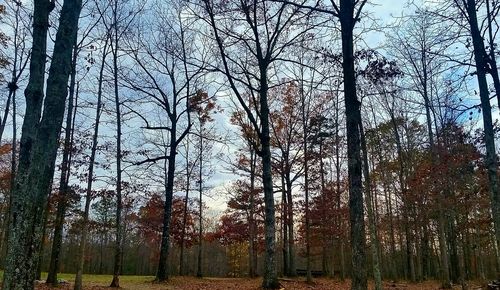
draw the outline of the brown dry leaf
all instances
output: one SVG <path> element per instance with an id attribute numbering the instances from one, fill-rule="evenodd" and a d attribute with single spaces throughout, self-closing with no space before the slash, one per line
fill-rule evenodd
<path id="1" fill-rule="evenodd" d="M 205 278 L 201 279 L 192 277 L 174 277 L 167 283 L 154 283 L 148 282 L 122 283 L 122 290 L 228 290 L 232 289 L 239 290 L 262 290 L 261 285 L 261 279 L 237 278 Z M 346 290 L 350 289 L 350 281 L 341 281 L 333 279 L 321 278 L 314 279 L 314 284 L 308 284 L 301 277 L 296 279 L 280 279 L 281 286 L 280 290 L 307 290 L 311 289 L 318 290 Z M 426 281 L 426 282 L 414 284 L 403 282 L 384 282 L 384 289 L 389 290 L 435 290 L 439 289 L 439 283 L 435 281 Z M 69 290 L 73 289 L 73 284 L 63 284 L 56 288 L 52 288 L 44 284 L 37 284 L 36 290 Z M 84 286 L 84 290 L 111 290 L 107 285 L 89 284 Z M 370 282 L 369 289 L 373 289 L 373 283 Z M 471 283 L 470 286 L 474 286 L 477 284 Z M 461 289 L 459 287 L 454 289 Z"/>

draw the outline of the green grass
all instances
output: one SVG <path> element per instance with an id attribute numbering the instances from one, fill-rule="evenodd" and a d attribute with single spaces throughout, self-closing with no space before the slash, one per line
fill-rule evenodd
<path id="1" fill-rule="evenodd" d="M 97 283 L 102 284 L 111 283 L 112 275 L 105 275 L 83 274 L 83 283 Z M 142 276 L 128 275 L 120 276 L 120 282 L 130 284 L 134 284 L 148 282 L 154 280 L 154 276 Z M 63 280 L 70 282 L 74 282 L 75 274 L 71 273 L 58 273 L 58 279 Z M 45 280 L 47 276 L 47 272 L 42 272 L 42 280 Z M 3 278 L 3 269 L 0 272 L 0 282 Z"/>
<path id="2" fill-rule="evenodd" d="M 83 283 L 111 283 L 112 279 L 112 275 L 105 275 L 83 274 Z M 142 276 L 128 275 L 120 276 L 120 282 L 127 283 L 142 283 L 151 281 L 155 278 L 152 276 Z M 58 279 L 67 280 L 65 281 L 73 282 L 76 274 L 66 273 L 58 273 Z M 42 279 L 45 280 L 48 273 L 42 273 Z"/>

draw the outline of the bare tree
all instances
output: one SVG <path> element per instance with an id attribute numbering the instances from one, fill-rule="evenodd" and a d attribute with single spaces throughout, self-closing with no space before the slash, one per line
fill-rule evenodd
<path id="1" fill-rule="evenodd" d="M 362 180 L 362 163 L 359 125 L 361 121 L 360 103 L 357 96 L 356 83 L 356 75 L 354 63 L 354 29 L 356 24 L 361 20 L 361 16 L 363 9 L 367 2 L 366 0 L 347 0 L 331 1 L 331 5 L 324 4 L 321 0 L 310 6 L 305 2 L 281 0 L 274 0 L 276 1 L 293 5 L 302 9 L 316 11 L 336 17 L 340 22 L 342 46 L 342 60 L 344 87 L 344 96 L 346 112 L 347 142 L 347 150 L 349 181 L 349 201 L 351 232 L 352 262 L 352 284 L 351 289 L 356 290 L 360 290 L 367 289 L 367 278 L 365 244 L 365 231 Z"/>
<path id="2" fill-rule="evenodd" d="M 61 165 L 61 172 L 57 197 L 57 206 L 52 245 L 49 267 L 46 283 L 56 285 L 58 284 L 57 274 L 59 270 L 60 258 L 63 236 L 63 231 L 70 193 L 69 181 L 71 174 L 71 167 L 73 154 L 74 134 L 76 116 L 78 105 L 78 92 L 80 81 L 77 79 L 78 75 L 77 65 L 78 67 L 78 57 L 87 44 L 89 34 L 101 20 L 99 17 L 96 21 L 92 21 L 86 25 L 85 29 L 82 29 L 81 38 L 77 37 L 73 46 L 68 101 L 63 148 L 63 155 Z M 88 72 L 88 69 L 80 78 L 85 78 Z M 39 262 L 39 267 L 42 265 Z"/>
<path id="3" fill-rule="evenodd" d="M 9 46 L 12 50 L 12 56 L 9 60 L 9 68 L 11 68 L 11 78 L 7 85 L 8 89 L 8 94 L 5 106 L 4 113 L 0 122 L 0 141 L 1 141 L 5 128 L 11 105 L 16 97 L 17 90 L 19 89 L 19 81 L 24 73 L 29 60 L 30 51 L 26 46 L 26 38 L 28 37 L 27 28 L 28 23 L 21 18 L 27 18 L 27 8 L 23 6 L 21 2 L 15 1 L 7 1 L 7 9 L 11 10 L 14 13 L 10 13 L 8 19 L 2 19 L 2 22 L 6 23 L 12 30 L 13 35 L 9 40 Z"/>
<path id="4" fill-rule="evenodd" d="M 21 5 L 21 3 L 16 1 L 8 1 L 6 5 L 7 9 L 14 12 L 8 15 L 7 19 L 2 19 L 12 30 L 13 35 L 9 38 L 10 42 L 9 48 L 12 48 L 12 58 L 10 58 L 11 78 L 8 84 L 8 95 L 3 117 L 0 126 L 0 144 L 6 124 L 8 115 L 11 109 L 12 119 L 12 147 L 10 195 L 2 226 L 3 231 L 0 237 L 0 253 L 4 253 L 5 245 L 8 240 L 8 229 L 10 221 L 10 215 L 9 215 L 17 165 L 17 104 L 16 100 L 19 87 L 19 82 L 24 75 L 30 57 L 30 49 L 26 47 L 28 35 L 28 26 L 31 20 L 26 21 L 28 13 L 27 8 Z"/>
<path id="5" fill-rule="evenodd" d="M 167 135 L 167 150 L 163 155 L 150 157 L 149 149 L 144 153 L 146 159 L 136 162 L 136 165 L 155 163 L 161 160 L 165 160 L 165 198 L 162 233 L 159 262 L 156 277 L 156 281 L 163 282 L 167 280 L 169 273 L 167 261 L 170 251 L 170 226 L 176 168 L 176 158 L 178 148 L 192 128 L 190 99 L 194 97 L 205 84 L 200 84 L 199 78 L 205 67 L 205 52 L 188 44 L 198 40 L 188 26 L 191 20 L 184 17 L 183 12 L 186 7 L 183 2 L 172 2 L 172 9 L 166 10 L 156 3 L 151 16 L 156 20 L 153 24 L 145 20 L 144 26 L 138 28 L 136 38 L 128 43 L 128 48 L 133 61 L 136 67 L 125 72 L 125 86 L 147 97 L 149 104 L 160 110 L 166 118 L 162 117 L 155 122 L 139 111 L 132 109 L 145 123 L 144 128 L 150 135 L 163 138 L 164 131 Z"/>
<path id="6" fill-rule="evenodd" d="M 85 255 L 89 223 L 90 206 L 92 198 L 92 188 L 94 180 L 94 175 L 95 161 L 97 153 L 100 122 L 103 104 L 103 88 L 104 70 L 106 63 L 106 59 L 109 53 L 109 36 L 107 33 L 102 48 L 102 58 L 99 66 L 98 85 L 95 116 L 94 123 L 94 129 L 92 137 L 91 151 L 88 166 L 87 187 L 86 185 L 83 219 L 77 256 L 77 266 L 74 289 L 77 290 L 81 290 L 82 286 L 83 268 L 85 259 Z"/>
<path id="7" fill-rule="evenodd" d="M 303 35 L 310 31 L 311 27 L 301 30 L 293 34 L 289 32 L 302 23 L 312 15 L 308 12 L 304 13 L 298 8 L 286 3 L 277 3 L 273 1 L 241 1 L 233 3 L 219 1 L 203 0 L 202 4 L 212 30 L 215 43 L 221 59 L 221 67 L 215 69 L 222 73 L 228 81 L 230 89 L 245 112 L 252 126 L 259 138 L 259 145 L 253 144 L 257 154 L 261 157 L 265 207 L 265 239 L 266 243 L 265 268 L 262 287 L 267 288 L 275 288 L 279 287 L 277 276 L 275 256 L 275 216 L 273 183 L 271 169 L 270 126 L 268 93 L 272 78 L 276 76 L 270 74 L 270 68 L 275 62 L 284 61 L 283 53 Z M 245 93 L 249 95 L 248 99 L 244 97 Z"/>
<path id="8" fill-rule="evenodd" d="M 498 166 L 495 143 L 495 135 L 493 126 L 492 113 L 487 78 L 488 68 L 490 67 L 488 55 L 481 32 L 477 14 L 477 1 L 473 0 L 454 0 L 456 7 L 467 22 L 469 26 L 470 35 L 472 39 L 472 43 L 474 58 L 476 66 L 476 73 L 478 84 L 483 119 L 484 133 L 484 141 L 486 148 L 486 153 L 485 164 L 487 169 L 488 183 L 490 193 L 492 213 L 497 247 L 500 247 L 500 192 L 498 174 Z M 500 275 L 500 266 L 497 267 L 497 275 Z M 498 70 L 495 67 L 490 69 Z"/>

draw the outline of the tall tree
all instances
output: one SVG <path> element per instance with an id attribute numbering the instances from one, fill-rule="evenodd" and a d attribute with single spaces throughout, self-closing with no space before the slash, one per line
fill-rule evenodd
<path id="1" fill-rule="evenodd" d="M 29 61 L 30 50 L 26 46 L 28 35 L 28 29 L 22 20 L 27 18 L 28 13 L 27 8 L 23 6 L 18 2 L 9 2 L 1 9 L 7 9 L 12 12 L 8 14 L 10 20 L 8 24 L 11 28 L 14 35 L 7 39 L 4 33 L 0 38 L 3 45 L 9 39 L 13 57 L 7 62 L 3 58 L 2 66 L 10 63 L 11 74 L 11 78 L 7 85 L 9 92 L 6 104 L 7 106 L 10 102 L 11 108 L 5 108 L 2 124 L 4 131 L 7 120 L 7 116 L 10 110 L 12 114 L 12 147 L 10 191 L 9 200 L 7 206 L 8 211 L 11 205 L 11 200 L 14 187 L 15 174 L 17 169 L 17 105 L 17 94 L 19 87 L 19 81 L 25 73 L 27 65 Z M 3 230 L 0 243 L 0 254 L 4 254 L 5 245 L 8 240 L 8 229 L 10 221 L 9 213 L 7 212 L 5 218 L 3 222 Z M 8 19 L 1 19 L 2 22 Z M 0 133 L 0 143 L 2 138 Z"/>
<path id="2" fill-rule="evenodd" d="M 97 92 L 96 109 L 94 123 L 94 130 L 92 136 L 91 150 L 88 165 L 88 173 L 86 182 L 84 209 L 82 219 L 82 223 L 78 249 L 77 258 L 76 274 L 75 277 L 74 290 L 82 290 L 82 283 L 83 273 L 89 228 L 89 223 L 90 207 L 92 199 L 93 190 L 94 174 L 98 144 L 100 123 L 103 104 L 103 91 L 104 71 L 106 64 L 106 60 L 109 53 L 109 39 L 110 35 L 106 32 L 104 43 L 102 49 L 102 57 L 99 66 L 99 71 L 97 87 Z"/>
<path id="3" fill-rule="evenodd" d="M 197 143 L 198 151 L 198 168 L 199 178 L 198 182 L 199 200 L 199 217 L 198 244 L 197 277 L 202 277 L 203 273 L 202 269 L 203 257 L 203 197 L 204 185 L 203 180 L 205 177 L 206 165 L 204 164 L 205 158 L 210 155 L 212 148 L 213 136 L 210 136 L 214 128 L 207 128 L 208 123 L 214 121 L 211 115 L 216 107 L 214 100 L 209 97 L 208 93 L 199 90 L 194 97 L 190 98 L 190 110 L 196 112 L 198 127 L 198 132 L 192 134 L 198 135 L 198 145 Z"/>
<path id="4" fill-rule="evenodd" d="M 280 155 L 278 161 L 280 165 L 278 170 L 282 178 L 283 182 L 282 188 L 284 195 L 284 210 L 283 214 L 284 224 L 283 240 L 286 251 L 284 269 L 285 274 L 292 277 L 296 276 L 295 247 L 295 237 L 293 199 L 292 189 L 296 184 L 297 180 L 303 176 L 304 168 L 301 163 L 302 143 L 299 139 L 301 120 L 300 90 L 296 83 L 291 83 L 284 88 L 280 90 L 277 96 L 273 96 L 272 103 L 273 109 L 270 116 L 273 135 L 271 141 L 274 147 L 278 148 Z"/>
<path id="5" fill-rule="evenodd" d="M 74 128 L 74 124 L 77 107 L 75 105 L 77 101 L 75 97 L 77 93 L 75 90 L 77 85 L 76 82 L 76 69 L 78 52 L 78 48 L 75 42 L 73 49 L 73 54 L 72 58 L 67 111 L 66 118 L 63 148 L 63 157 L 61 165 L 61 172 L 57 197 L 58 204 L 57 205 L 56 215 L 53 238 L 48 275 L 45 283 L 56 285 L 58 283 L 57 276 L 59 265 L 59 257 L 61 249 L 64 223 L 69 194 L 69 180 L 71 172 L 71 155 L 73 144 Z M 41 263 L 39 261 L 39 268 Z"/>
<path id="6" fill-rule="evenodd" d="M 454 40 L 448 28 L 433 19 L 429 11 L 421 9 L 414 15 L 410 16 L 402 26 L 388 36 L 391 49 L 390 53 L 394 58 L 399 60 L 398 64 L 405 77 L 403 84 L 404 88 L 411 92 L 413 91 L 422 98 L 428 134 L 428 141 L 430 149 L 431 160 L 436 160 L 435 155 L 435 128 L 436 100 L 440 98 L 439 84 L 443 76 L 443 72 L 449 70 L 449 64 L 443 55 L 449 53 L 447 50 Z M 449 288 L 450 282 L 448 254 L 446 248 L 445 217 L 444 208 L 438 208 L 438 232 L 441 266 L 441 276 L 442 284 Z M 378 88 L 385 97 L 389 97 L 395 92 L 388 92 L 388 88 Z M 445 199 L 440 193 L 436 193 L 439 200 Z M 403 180 L 402 168 L 399 180 Z M 395 136 L 398 140 L 400 136 Z"/>
<path id="7" fill-rule="evenodd" d="M 66 0 L 63 4 L 47 81 L 47 97 L 43 98 L 45 76 L 46 48 L 49 13 L 54 9 L 54 3 L 46 1 L 34 1 L 34 11 L 33 46 L 30 67 L 30 79 L 25 93 L 26 101 L 26 110 L 21 139 L 20 160 L 10 215 L 11 219 L 9 241 L 4 278 L 2 289 L 33 289 L 36 260 L 41 241 L 42 218 L 54 171 L 54 166 L 58 145 L 58 137 L 61 129 L 65 108 L 65 100 L 67 96 L 67 84 L 71 68 L 71 56 L 72 46 L 77 33 L 78 21 L 82 3 L 78 0 Z"/>
<path id="8" fill-rule="evenodd" d="M 309 5 L 303 2 L 282 0 L 274 0 L 283 3 L 287 3 L 303 9 L 317 11 L 333 16 L 339 20 L 340 24 L 342 48 L 342 63 L 343 73 L 344 95 L 346 114 L 347 140 L 347 150 L 349 185 L 349 202 L 351 231 L 352 265 L 353 270 L 352 275 L 353 282 L 351 288 L 354 290 L 360 290 L 367 289 L 367 277 L 366 268 L 364 208 L 363 203 L 361 151 L 359 125 L 361 121 L 360 103 L 357 96 L 356 87 L 356 76 L 354 54 L 354 30 L 356 23 L 360 22 L 363 9 L 367 2 L 366 0 L 354 1 L 356 0 L 346 0 L 332 1 L 330 6 L 324 5 L 321 1 L 317 1 L 314 5 Z"/>
<path id="9" fill-rule="evenodd" d="M 123 238 L 124 233 L 123 228 L 122 212 L 123 208 L 122 187 L 122 168 L 121 164 L 122 160 L 122 119 L 121 102 L 119 88 L 119 81 L 118 76 L 119 72 L 118 61 L 120 49 L 120 37 L 123 33 L 119 27 L 119 21 L 123 21 L 119 18 L 118 1 L 116 0 L 112 5 L 111 43 L 112 59 L 113 86 L 116 120 L 116 217 L 115 224 L 116 228 L 115 249 L 113 273 L 113 277 L 111 282 L 110 287 L 120 287 L 119 278 L 122 266 Z"/>
<path id="10" fill-rule="evenodd" d="M 500 247 L 500 194 L 498 172 L 498 167 L 495 143 L 495 137 L 490 100 L 490 96 L 487 79 L 486 75 L 489 67 L 488 60 L 488 55 L 481 32 L 477 14 L 477 1 L 473 0 L 455 0 L 454 3 L 468 23 L 469 27 L 470 35 L 472 39 L 473 53 L 476 66 L 476 73 L 480 97 L 484 131 L 484 143 L 486 147 L 486 152 L 485 165 L 487 169 L 488 183 L 490 193 L 492 213 L 495 232 L 495 236 L 497 247 Z M 497 275 L 500 275 L 500 266 L 498 266 Z"/>
<path id="11" fill-rule="evenodd" d="M 247 116 L 259 139 L 259 145 L 254 144 L 256 152 L 261 158 L 265 206 L 265 222 L 266 244 L 265 264 L 262 287 L 267 288 L 279 288 L 277 276 L 275 256 L 276 251 L 274 194 L 271 168 L 272 164 L 270 141 L 269 98 L 270 75 L 269 71 L 271 67 L 282 59 L 282 53 L 286 50 L 304 34 L 312 28 L 310 26 L 295 35 L 287 33 L 306 19 L 310 17 L 309 13 L 301 13 L 300 9 L 286 3 L 276 3 L 272 1 L 243 1 L 231 3 L 215 0 L 202 0 L 203 8 L 207 16 L 221 60 L 221 67 L 216 69 L 224 75 L 228 82 L 231 91 L 236 97 Z M 245 98 L 245 94 L 249 95 L 250 102 Z M 236 23 L 238 31 L 232 28 Z M 242 53 L 247 57 L 241 58 Z"/>
<path id="12" fill-rule="evenodd" d="M 349 181 L 349 204 L 350 212 L 352 253 L 353 281 L 351 289 L 356 290 L 360 290 L 367 289 L 367 278 L 365 262 L 366 258 L 365 249 L 365 233 L 363 199 L 361 159 L 360 150 L 360 139 L 359 124 L 361 124 L 361 112 L 360 103 L 357 97 L 356 90 L 356 81 L 354 65 L 354 45 L 353 32 L 355 24 L 359 21 L 361 10 L 367 1 L 340 0 L 340 7 L 334 6 L 335 10 L 338 13 L 341 26 L 344 85 L 344 91 L 346 114 L 347 140 L 347 150 Z"/>
<path id="13" fill-rule="evenodd" d="M 200 78 L 202 73 L 206 66 L 205 55 L 188 44 L 197 40 L 182 17 L 181 11 L 186 7 L 184 2 L 173 2 L 172 9 L 166 10 L 159 6 L 154 8 L 151 17 L 162 21 L 148 24 L 154 29 L 147 27 L 148 31 L 140 31 L 140 26 L 136 38 L 128 43 L 131 58 L 136 66 L 125 73 L 125 86 L 147 97 L 158 108 L 163 112 L 163 116 L 157 121 L 146 118 L 142 113 L 133 108 L 128 108 L 139 116 L 145 124 L 144 129 L 155 138 L 159 138 L 167 141 L 162 156 L 149 157 L 149 150 L 144 154 L 146 158 L 136 163 L 136 165 L 149 164 L 165 160 L 165 198 L 161 245 L 156 280 L 160 282 L 168 281 L 169 272 L 167 260 L 170 253 L 170 242 L 172 207 L 176 170 L 177 150 L 192 128 L 190 100 L 198 93 L 197 88 L 202 86 Z M 165 31 L 164 27 L 170 27 L 169 31 Z"/>

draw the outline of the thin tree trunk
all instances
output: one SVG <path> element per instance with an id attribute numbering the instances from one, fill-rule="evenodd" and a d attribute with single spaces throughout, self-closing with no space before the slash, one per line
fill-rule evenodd
<path id="1" fill-rule="evenodd" d="M 92 188 L 94 177 L 94 168 L 97 150 L 99 130 L 100 118 L 101 116 L 103 87 L 104 69 L 106 62 L 107 50 L 109 38 L 106 37 L 100 69 L 99 75 L 96 111 L 92 141 L 91 154 L 90 153 L 88 172 L 86 193 L 85 198 L 85 202 L 79 247 L 77 255 L 77 266 L 75 279 L 74 290 L 82 290 L 82 278 L 85 259 L 86 243 L 87 241 L 90 205 L 92 197 Z"/>
<path id="2" fill-rule="evenodd" d="M 8 248 L 9 230 L 8 232 L 10 221 L 10 213 L 14 191 L 15 178 L 17 169 L 17 122 L 16 118 L 17 114 L 16 97 L 16 91 L 14 91 L 12 97 L 12 117 L 13 115 L 12 123 L 12 140 L 11 163 L 11 170 L 10 183 L 9 196 L 7 202 L 6 211 L 4 215 L 3 231 L 1 239 L 0 255 L 5 259 L 5 253 L 7 252 Z M 3 258 L 1 265 L 5 267 Z"/>
<path id="3" fill-rule="evenodd" d="M 375 283 L 375 290 L 382 290 L 382 281 L 380 268 L 379 247 L 379 243 L 377 234 L 376 229 L 376 222 L 373 210 L 372 197 L 371 186 L 371 182 L 369 172 L 368 156 L 366 143 L 362 121 L 359 125 L 361 148 L 362 146 L 363 166 L 363 170 L 365 178 L 365 188 L 367 204 L 368 218 L 370 241 L 370 246 L 372 254 L 373 264 L 373 272 Z"/>
<path id="4" fill-rule="evenodd" d="M 328 222 L 325 219 L 321 227 L 323 227 L 322 234 L 322 271 L 326 276 L 330 276 L 330 269 L 328 256 L 327 249 L 328 242 L 327 227 Z M 320 136 L 319 150 L 320 166 L 320 190 L 323 204 L 327 203 L 326 202 L 325 193 L 325 180 L 323 156 L 323 140 Z M 323 217 L 327 217 L 324 205 L 321 212 Z"/>
<path id="5" fill-rule="evenodd" d="M 253 147 L 250 145 L 250 197 L 249 220 L 249 271 L 249 275 L 252 279 L 257 276 L 257 258 L 256 235 L 255 212 L 255 165 L 256 159 Z"/>
<path id="6" fill-rule="evenodd" d="M 287 161 L 285 166 L 286 168 L 285 179 L 287 202 L 287 211 L 288 233 L 288 241 L 289 269 L 288 274 L 291 278 L 297 276 L 296 270 L 295 253 L 295 244 L 294 223 L 293 202 L 292 187 L 292 183 L 290 177 L 290 166 Z"/>
<path id="7" fill-rule="evenodd" d="M 286 189 L 285 176 L 284 162 L 282 161 L 281 187 L 282 195 L 282 247 L 283 269 L 283 274 L 286 276 L 290 274 L 289 259 L 289 245 L 288 238 L 289 234 L 288 233 L 289 221 L 288 205 Z"/>
<path id="8" fill-rule="evenodd" d="M 118 80 L 118 58 L 119 46 L 117 17 L 118 1 L 114 0 L 114 8 L 113 15 L 114 19 L 113 64 L 114 102 L 115 100 L 116 120 L 116 197 L 116 232 L 115 249 L 113 273 L 113 278 L 110 287 L 120 287 L 119 279 L 122 263 L 123 241 L 123 235 L 122 212 L 123 207 L 122 200 L 122 170 L 121 166 L 122 152 L 121 144 L 122 146 L 122 130 L 121 107 L 119 95 Z"/>
<path id="9" fill-rule="evenodd" d="M 339 104 L 339 97 L 337 93 L 336 97 L 335 120 L 336 127 L 335 132 L 335 160 L 336 182 L 336 198 L 337 196 L 336 204 L 336 208 L 337 240 L 340 245 L 340 276 L 343 282 L 345 278 L 344 239 L 340 237 L 342 231 L 343 231 L 341 211 L 341 193 L 340 180 L 341 176 L 340 172 L 341 168 L 340 161 L 340 135 Z"/>
<path id="10" fill-rule="evenodd" d="M 202 201 L 203 189 L 203 181 L 202 183 L 203 175 L 203 125 L 200 119 L 200 140 L 199 163 L 199 226 L 198 249 L 197 272 L 197 277 L 201 278 L 203 276 L 202 269 L 202 258 L 203 244 L 202 246 L 203 240 L 203 224 L 202 217 L 203 217 L 202 213 L 203 205 Z"/>
<path id="11" fill-rule="evenodd" d="M 441 193 L 437 193 L 438 197 L 438 234 L 439 248 L 441 263 L 441 276 L 442 286 L 445 288 L 450 288 L 451 286 L 449 271 L 449 262 L 446 248 L 445 225 L 445 219 L 441 201 L 444 198 Z M 424 45 L 422 52 L 423 76 L 423 95 L 426 113 L 426 120 L 429 139 L 432 166 L 434 166 L 435 159 L 436 156 L 433 131 L 432 128 L 431 105 L 428 89 L 428 80 L 427 57 L 427 49 Z"/>
<path id="12" fill-rule="evenodd" d="M 490 51 L 488 60 L 490 65 L 489 70 L 491 76 L 493 80 L 495 91 L 497 98 L 499 108 L 500 106 L 500 79 L 498 71 L 498 68 L 496 60 L 496 53 L 495 49 L 496 47 L 495 40 L 493 32 L 493 25 L 495 25 L 492 20 L 492 16 L 490 8 L 490 0 L 486 0 L 488 27 L 489 47 Z"/>
<path id="13" fill-rule="evenodd" d="M 303 84 L 301 84 L 301 93 L 302 111 L 303 133 L 303 138 L 302 142 L 303 146 L 304 164 L 304 182 L 305 204 L 305 220 L 306 242 L 306 279 L 307 283 L 312 283 L 311 266 L 310 239 L 310 227 L 309 204 L 309 170 L 308 157 L 309 159 L 308 150 L 308 143 L 307 139 L 308 135 L 308 123 L 306 111 L 305 96 L 303 92 Z"/>
<path id="14" fill-rule="evenodd" d="M 13 93 L 15 90 L 14 88 L 14 90 L 10 88 L 11 87 L 11 83 L 9 83 L 9 93 L 7 99 L 4 111 L 4 114 L 0 123 L 0 142 L 1 142 L 7 119 L 9 113 L 11 100 L 12 98 Z"/>
<path id="15" fill-rule="evenodd" d="M 189 140 L 187 137 L 186 144 L 187 147 L 186 152 L 186 191 L 184 203 L 183 216 L 183 223 L 181 240 L 180 255 L 180 260 L 179 275 L 181 276 L 185 275 L 184 264 L 184 257 L 185 241 L 187 221 L 188 205 L 190 185 L 190 180 L 191 174 L 189 160 Z"/>

